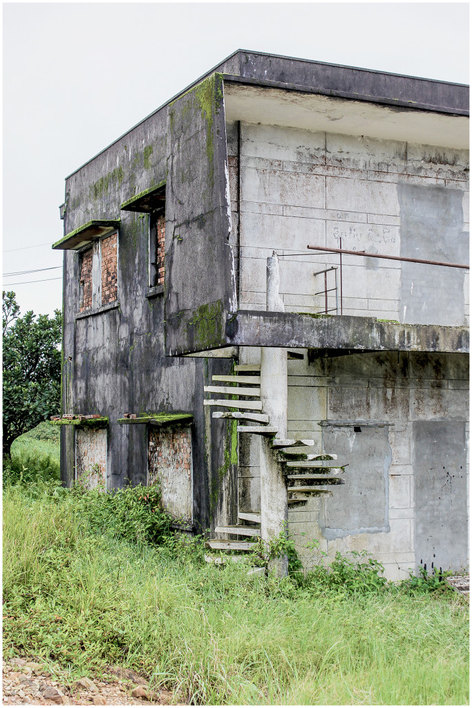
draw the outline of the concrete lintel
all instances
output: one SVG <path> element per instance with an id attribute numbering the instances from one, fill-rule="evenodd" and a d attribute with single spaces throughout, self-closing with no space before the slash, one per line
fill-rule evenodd
<path id="1" fill-rule="evenodd" d="M 333 350 L 349 350 L 353 353 L 367 351 L 401 351 L 459 353 L 469 353 L 469 336 L 467 327 L 455 326 L 405 324 L 381 321 L 374 318 L 349 316 L 315 316 L 304 314 L 241 310 L 229 317 L 226 326 L 227 343 L 240 346 L 265 347 L 282 347 Z"/>

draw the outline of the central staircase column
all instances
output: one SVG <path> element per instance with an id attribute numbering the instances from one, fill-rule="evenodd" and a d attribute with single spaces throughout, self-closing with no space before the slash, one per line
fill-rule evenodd
<path id="1" fill-rule="evenodd" d="M 261 487 L 261 536 L 264 541 L 268 542 L 286 530 L 288 516 L 287 493 L 282 466 L 273 450 L 270 438 L 261 437 L 260 469 Z M 277 429 L 277 438 L 287 438 L 287 353 L 285 349 L 264 347 L 261 351 L 261 398 L 264 412 L 269 415 L 270 424 Z M 277 256 L 274 251 L 273 256 L 267 259 L 267 311 L 284 311 L 284 306 L 279 294 L 279 269 Z M 287 574 L 287 557 L 271 560 L 270 568 L 280 576 Z"/>

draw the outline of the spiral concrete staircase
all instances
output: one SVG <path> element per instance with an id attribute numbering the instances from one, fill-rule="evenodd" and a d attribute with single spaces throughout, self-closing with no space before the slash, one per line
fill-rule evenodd
<path id="1" fill-rule="evenodd" d="M 204 391 L 208 394 L 218 394 L 217 399 L 204 399 L 204 405 L 221 409 L 212 412 L 212 417 L 219 419 L 238 420 L 237 433 L 268 437 L 275 458 L 282 465 L 287 491 L 287 503 L 290 508 L 305 506 L 311 497 L 331 493 L 336 486 L 344 483 L 342 476 L 346 465 L 339 465 L 334 454 L 317 454 L 312 451 L 315 441 L 306 439 L 282 439 L 277 436 L 277 429 L 271 423 L 269 415 L 264 412 L 261 397 L 261 388 L 260 365 L 242 364 L 235 366 L 235 375 L 213 375 L 212 380 L 215 385 L 205 386 Z M 208 548 L 214 551 L 233 552 L 250 552 L 254 547 L 254 541 L 261 536 L 261 513 L 238 512 L 238 525 L 216 527 L 214 532 L 215 536 L 207 542 Z M 220 535 L 236 537 L 229 541 Z"/>

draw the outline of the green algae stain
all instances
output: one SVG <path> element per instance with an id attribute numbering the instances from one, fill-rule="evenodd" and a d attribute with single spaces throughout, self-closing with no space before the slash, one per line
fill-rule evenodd
<path id="1" fill-rule="evenodd" d="M 151 167 L 151 163 L 150 159 L 153 152 L 153 145 L 149 145 L 144 148 L 143 155 L 143 164 L 145 169 L 150 169 Z"/>
<path id="2" fill-rule="evenodd" d="M 223 84 L 221 74 L 215 73 L 203 81 L 195 88 L 194 92 L 199 105 L 202 117 L 206 124 L 206 151 L 208 166 L 209 185 L 212 189 L 214 185 L 214 150 L 215 146 L 214 123 L 214 117 L 219 109 L 219 105 L 223 96 Z"/>
<path id="3" fill-rule="evenodd" d="M 238 420 L 231 420 L 231 454 L 230 456 L 231 464 L 236 465 L 238 464 L 238 435 L 237 430 Z"/>
<path id="4" fill-rule="evenodd" d="M 193 314 L 193 318 L 187 323 L 187 327 L 191 336 L 193 333 L 193 341 L 199 350 L 203 350 L 208 349 L 222 341 L 224 336 L 223 327 L 223 304 L 221 300 L 200 306 Z"/>
<path id="5" fill-rule="evenodd" d="M 120 186 L 124 178 L 123 168 L 120 166 L 102 177 L 89 187 L 90 199 L 97 200 L 103 198 L 108 191 L 110 187 Z"/>

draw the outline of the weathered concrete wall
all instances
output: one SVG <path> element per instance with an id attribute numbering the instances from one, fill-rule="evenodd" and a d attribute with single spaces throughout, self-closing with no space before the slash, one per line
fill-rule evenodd
<path id="1" fill-rule="evenodd" d="M 457 570 L 467 564 L 467 531 L 465 422 L 468 414 L 468 359 L 463 355 L 383 353 L 289 362 L 289 436 L 314 437 L 319 451 L 337 454 L 339 463 L 347 463 L 344 486 L 334 489 L 331 496 L 312 500 L 302 509 L 289 511 L 290 529 L 307 564 L 316 559 L 305 547 L 308 540 L 317 539 L 331 558 L 337 550 L 366 550 L 384 564 L 388 577 L 401 579 L 421 561 Z"/>
<path id="2" fill-rule="evenodd" d="M 465 422 L 457 421 L 432 420 L 434 421 L 413 421 L 413 449 L 414 495 L 416 504 L 415 525 L 416 551 L 416 565 L 426 565 L 429 571 L 434 563 L 435 568 L 446 567 L 460 568 L 468 565 L 467 538 L 465 533 L 468 503 L 467 477 L 465 460 L 466 450 Z"/>
<path id="3" fill-rule="evenodd" d="M 172 189 L 167 189 L 166 212 L 166 268 L 168 275 L 165 303 L 166 319 L 166 349 L 169 354 L 207 350 L 224 343 L 224 326 L 227 314 L 236 310 L 236 285 L 231 234 L 229 191 L 229 180 L 227 168 L 226 139 L 222 78 L 215 74 L 174 102 L 169 108 L 169 179 Z"/>
<path id="4" fill-rule="evenodd" d="M 336 551 L 367 550 L 383 564 L 389 578 L 402 579 L 421 562 L 439 567 L 458 569 L 467 564 L 467 513 L 465 424 L 468 414 L 468 357 L 460 354 L 370 353 L 330 358 L 305 351 L 303 360 L 288 360 L 288 437 L 315 439 L 314 452 L 336 453 L 339 464 L 346 464 L 345 485 L 336 487 L 330 496 L 312 498 L 305 507 L 289 510 L 289 530 L 307 567 L 322 560 L 318 552 L 306 547 L 313 539 L 332 559 Z M 240 508 L 245 511 L 258 511 L 260 507 L 259 453 L 257 436 L 240 436 Z M 245 361 L 258 362 L 258 350 L 245 348 L 241 353 Z"/>
<path id="5" fill-rule="evenodd" d="M 109 417 L 107 475 L 107 488 L 122 487 L 128 479 L 132 484 L 147 483 L 148 432 L 146 425 L 120 425 L 115 422 L 126 412 L 183 411 L 193 413 L 193 517 L 196 528 L 207 528 L 211 521 L 226 522 L 234 517 L 235 496 L 220 498 L 218 492 L 222 484 L 234 485 L 236 466 L 233 459 L 227 463 L 231 442 L 231 423 L 226 421 L 206 421 L 202 405 L 204 384 L 209 384 L 213 373 L 230 373 L 230 362 L 166 357 L 164 334 L 164 298 L 179 301 L 179 288 L 202 281 L 201 272 L 192 270 L 198 258 L 191 259 L 181 281 L 175 280 L 176 296 L 171 289 L 178 259 L 174 252 L 173 263 L 166 271 L 166 293 L 149 290 L 149 215 L 119 210 L 122 203 L 145 190 L 166 182 L 169 221 L 166 225 L 166 248 L 187 247 L 178 238 L 182 225 L 185 239 L 199 238 L 203 232 L 198 220 L 203 211 L 192 212 L 197 196 L 190 202 L 186 199 L 200 178 L 209 176 L 200 172 L 201 151 L 213 147 L 204 127 L 204 118 L 201 114 L 192 143 L 190 113 L 182 115 L 187 104 L 184 99 L 155 113 L 67 179 L 64 234 L 92 220 L 121 218 L 118 240 L 118 299 L 104 308 L 80 313 L 79 294 L 80 254 L 71 250 L 64 253 L 64 317 L 63 412 L 98 413 Z M 68 485 L 74 481 L 74 431 L 62 430 L 61 476 Z M 199 162 L 195 171 L 179 152 L 193 148 Z M 224 165 L 216 145 L 213 162 Z M 219 171 L 215 167 L 214 183 L 220 185 Z M 172 137 L 176 144 L 171 144 L 171 110 L 173 117 Z M 224 133 L 217 136 L 218 146 L 224 139 Z M 201 197 L 206 185 L 198 183 Z M 213 209 L 225 211 L 221 202 Z M 210 162 L 205 154 L 207 169 Z M 207 284 L 215 281 L 205 278 Z"/>
<path id="6" fill-rule="evenodd" d="M 281 289 L 286 312 L 321 312 L 324 308 L 324 296 L 314 294 L 324 288 L 323 276 L 313 274 L 330 266 L 339 266 L 339 256 L 299 256 L 290 254 L 308 253 L 306 244 L 337 247 L 368 252 L 467 263 L 467 201 L 468 156 L 466 151 L 443 150 L 409 143 L 314 132 L 286 127 L 242 123 L 228 128 L 228 135 L 238 130 L 240 155 L 238 176 L 240 212 L 240 309 L 262 309 L 265 297 L 265 259 L 276 249 L 288 257 L 281 259 Z M 465 321 L 468 287 L 464 271 L 344 255 L 343 262 L 343 314 L 367 315 L 413 323 L 461 325 Z M 231 140 L 229 145 L 231 181 L 236 182 L 236 140 Z M 334 295 L 330 294 L 329 307 L 335 307 Z"/>

